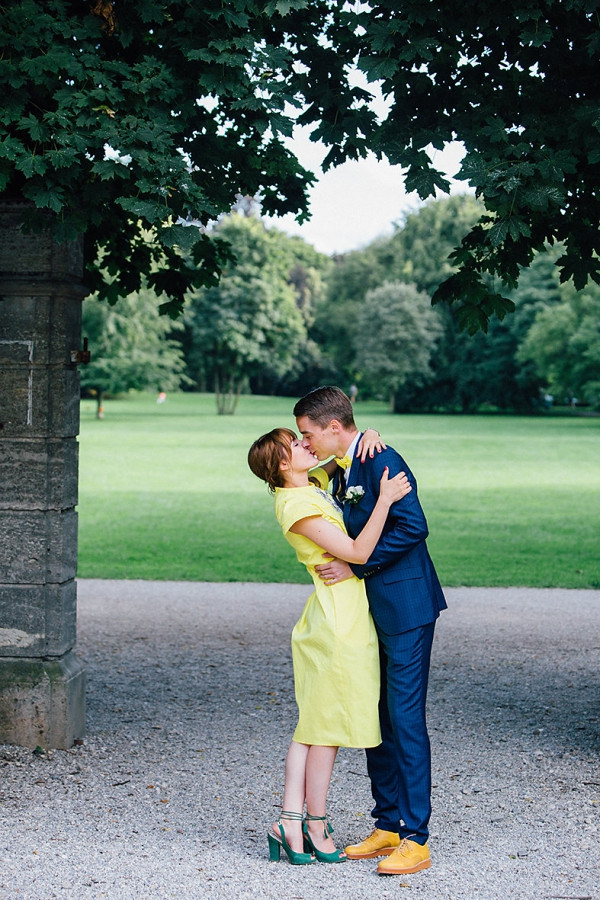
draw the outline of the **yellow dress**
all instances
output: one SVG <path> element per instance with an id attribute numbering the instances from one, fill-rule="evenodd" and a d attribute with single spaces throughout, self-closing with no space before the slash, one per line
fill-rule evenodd
<path id="1" fill-rule="evenodd" d="M 334 585 L 326 585 L 316 574 L 314 566 L 323 563 L 323 550 L 307 538 L 288 531 L 294 523 L 309 516 L 321 516 L 345 531 L 342 513 L 330 494 L 314 485 L 298 488 L 277 488 L 275 494 L 275 512 L 286 538 L 295 550 L 299 561 L 305 565 L 312 577 L 315 589 L 309 598 L 293 630 L 291 639 L 296 699 L 300 716 L 293 738 L 300 743 L 328 746 L 373 747 L 381 742 L 378 712 L 380 678 L 377 634 L 369 611 L 364 582 L 354 577 Z M 320 470 L 321 479 L 327 480 L 326 472 Z"/>

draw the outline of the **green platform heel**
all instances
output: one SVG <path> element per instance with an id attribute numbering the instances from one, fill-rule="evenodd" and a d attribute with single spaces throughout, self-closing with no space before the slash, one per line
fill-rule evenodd
<path id="1" fill-rule="evenodd" d="M 328 863 L 342 863 L 347 861 L 347 857 L 345 851 L 337 849 L 333 852 L 327 853 L 320 850 L 315 846 L 309 834 L 307 821 L 319 821 L 324 823 L 323 830 L 323 836 L 326 838 L 333 833 L 333 828 L 328 820 L 327 816 L 314 816 L 307 813 L 303 826 L 304 844 L 305 850 L 309 848 L 319 862 Z"/>
<path id="2" fill-rule="evenodd" d="M 309 852 L 299 852 L 292 850 L 287 841 L 282 820 L 303 822 L 303 814 L 297 812 L 282 810 L 281 814 L 278 821 L 279 836 L 270 830 L 267 833 L 269 848 L 270 861 L 278 861 L 280 858 L 280 851 L 283 849 L 292 865 L 303 865 L 310 864 L 315 862 L 315 857 Z"/>

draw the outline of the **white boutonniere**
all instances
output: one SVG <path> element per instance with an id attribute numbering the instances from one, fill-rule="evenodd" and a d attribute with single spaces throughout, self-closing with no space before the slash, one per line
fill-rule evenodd
<path id="1" fill-rule="evenodd" d="M 364 488 L 360 485 L 355 485 L 348 488 L 343 498 L 343 502 L 354 504 L 359 502 L 365 494 Z"/>

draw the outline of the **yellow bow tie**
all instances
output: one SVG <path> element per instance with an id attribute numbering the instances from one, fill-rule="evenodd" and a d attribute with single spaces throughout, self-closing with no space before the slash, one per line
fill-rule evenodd
<path id="1" fill-rule="evenodd" d="M 353 461 L 352 458 L 347 455 L 341 458 L 336 458 L 336 462 L 338 466 L 344 470 L 351 467 Z"/>

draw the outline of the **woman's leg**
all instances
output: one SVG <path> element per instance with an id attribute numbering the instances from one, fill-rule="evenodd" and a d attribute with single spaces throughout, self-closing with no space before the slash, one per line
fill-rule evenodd
<path id="1" fill-rule="evenodd" d="M 327 796 L 333 768 L 337 753 L 338 747 L 313 745 L 308 748 L 306 763 L 306 803 L 307 813 L 313 816 L 326 816 L 327 806 Z M 326 821 L 313 821 L 309 819 L 307 823 L 311 838 L 315 846 L 320 850 L 326 853 L 335 852 L 335 845 L 327 829 Z"/>
<path id="2" fill-rule="evenodd" d="M 282 810 L 303 814 L 306 791 L 306 773 L 308 752 L 311 748 L 307 745 L 292 741 L 286 757 L 284 790 Z M 301 820 L 290 820 L 282 816 L 282 822 L 285 832 L 286 838 L 291 849 L 297 852 L 303 852 L 302 824 Z M 279 824 L 275 823 L 272 827 L 274 834 L 279 835 Z"/>

